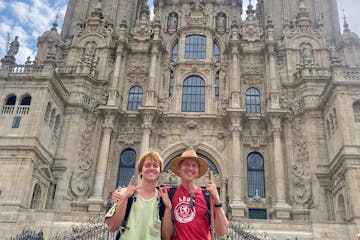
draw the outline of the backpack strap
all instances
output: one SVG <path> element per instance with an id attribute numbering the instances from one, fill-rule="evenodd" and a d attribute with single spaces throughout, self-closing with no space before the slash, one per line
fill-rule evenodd
<path id="1" fill-rule="evenodd" d="M 206 214 L 205 213 L 205 217 L 210 223 L 211 211 L 210 213 L 211 209 L 211 201 L 210 199 L 211 197 L 209 193 L 206 189 L 202 188 L 202 192 L 206 201 L 207 208 L 208 210 Z"/>
<path id="2" fill-rule="evenodd" d="M 116 232 L 115 240 L 120 240 L 121 234 L 125 229 L 127 224 L 127 222 L 130 212 L 133 202 L 136 201 L 136 198 L 133 194 L 128 200 L 126 208 L 126 210 L 123 222 L 120 227 L 120 230 Z"/>
<path id="3" fill-rule="evenodd" d="M 174 223 L 175 221 L 175 216 L 173 208 L 171 210 L 171 219 L 173 223 L 173 236 L 177 236 L 177 233 L 176 228 Z M 170 189 L 168 191 L 168 195 L 171 202 L 172 202 L 172 200 L 174 196 L 177 189 L 177 187 L 170 187 Z"/>
<path id="4" fill-rule="evenodd" d="M 127 207 L 126 205 L 126 210 L 123 222 L 121 226 L 121 230 L 123 231 L 126 227 L 128 219 L 130 212 L 133 202 L 137 201 L 136 200 L 136 198 L 133 194 L 129 199 L 128 197 Z"/>

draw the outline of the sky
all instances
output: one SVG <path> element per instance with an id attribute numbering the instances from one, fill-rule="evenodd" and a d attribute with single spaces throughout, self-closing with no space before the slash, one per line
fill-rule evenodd
<path id="1" fill-rule="evenodd" d="M 60 32 L 61 25 L 65 14 L 66 8 L 67 0 L 0 0 L 0 58 L 4 57 L 6 53 L 8 35 L 10 35 L 10 41 L 12 41 L 15 36 L 19 36 L 20 48 L 18 54 L 15 56 L 18 64 L 23 64 L 29 55 L 33 61 L 36 54 L 37 48 L 37 38 L 42 35 L 42 33 L 50 29 L 57 13 L 59 16 L 59 24 L 58 31 Z M 337 0 L 339 9 L 341 27 L 343 24 L 343 14 L 342 9 L 344 9 L 351 31 L 356 32 L 360 37 L 360 13 L 360 0 Z M 153 0 L 149 0 L 150 7 L 153 7 Z M 244 5 L 247 6 L 248 0 L 244 0 Z"/>

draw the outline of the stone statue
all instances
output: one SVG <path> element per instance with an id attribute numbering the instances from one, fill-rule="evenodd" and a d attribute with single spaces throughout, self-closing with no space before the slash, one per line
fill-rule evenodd
<path id="1" fill-rule="evenodd" d="M 314 59 L 313 53 L 313 49 L 311 45 L 308 43 L 304 43 L 303 45 L 302 43 L 301 50 L 302 60 L 307 61 L 313 61 Z"/>
<path id="2" fill-rule="evenodd" d="M 178 22 L 177 16 L 176 13 L 172 12 L 174 13 L 170 13 L 168 21 L 168 27 L 171 28 L 177 28 Z"/>
<path id="3" fill-rule="evenodd" d="M 9 48 L 6 55 L 8 57 L 13 57 L 18 53 L 19 47 L 20 45 L 18 40 L 18 36 L 16 36 L 14 40 L 10 43 Z"/>
<path id="4" fill-rule="evenodd" d="M 225 27 L 225 18 L 222 14 L 218 14 L 216 18 L 216 26 L 219 27 Z"/>

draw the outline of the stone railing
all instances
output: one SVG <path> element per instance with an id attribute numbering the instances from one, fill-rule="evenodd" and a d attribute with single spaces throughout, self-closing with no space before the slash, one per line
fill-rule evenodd
<path id="1" fill-rule="evenodd" d="M 50 240 L 87 240 L 91 239 L 96 240 L 115 240 L 116 234 L 109 231 L 106 226 L 102 221 L 98 222 L 94 219 L 87 223 L 81 225 L 72 227 L 68 230 L 64 232 L 58 233 L 50 238 Z M 242 224 L 238 222 L 232 222 L 226 235 L 222 237 L 216 236 L 214 240 L 270 240 L 269 236 L 265 233 L 261 233 L 256 230 L 248 225 Z"/>
<path id="2" fill-rule="evenodd" d="M 343 73 L 345 81 L 346 80 L 360 80 L 360 69 L 358 68 L 354 69 L 345 69 Z"/>

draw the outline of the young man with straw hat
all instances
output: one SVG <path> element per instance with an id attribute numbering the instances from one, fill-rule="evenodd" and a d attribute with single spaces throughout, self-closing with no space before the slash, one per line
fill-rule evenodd
<path id="1" fill-rule="evenodd" d="M 175 158 L 170 164 L 170 168 L 175 174 L 181 178 L 181 184 L 177 188 L 172 198 L 172 206 L 174 218 L 174 226 L 175 230 L 171 240 L 211 240 L 210 225 L 210 219 L 205 217 L 208 212 L 208 207 L 202 189 L 195 184 L 195 179 L 199 178 L 205 174 L 208 169 L 208 165 L 207 161 L 197 156 L 196 152 L 193 148 L 189 148 L 182 153 L 180 157 Z M 226 234 L 228 227 L 228 221 L 222 208 L 222 204 L 215 183 L 210 179 L 206 186 L 206 190 L 210 194 L 213 212 L 212 213 L 214 221 L 212 226 L 217 235 L 222 236 Z"/>

